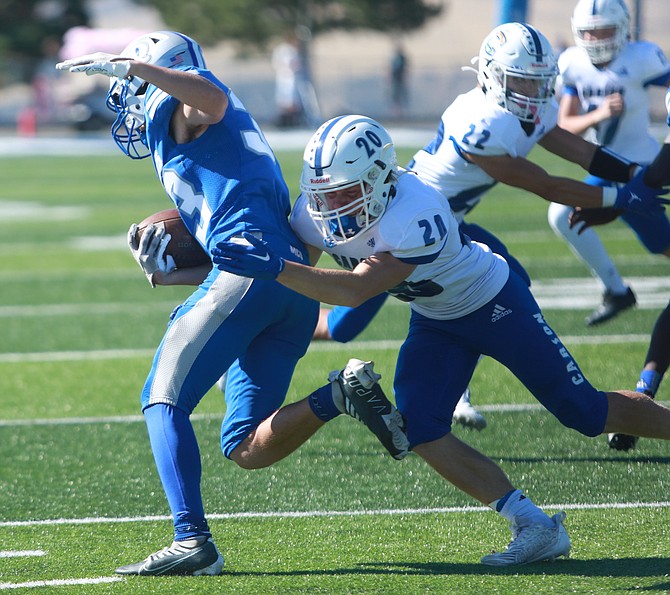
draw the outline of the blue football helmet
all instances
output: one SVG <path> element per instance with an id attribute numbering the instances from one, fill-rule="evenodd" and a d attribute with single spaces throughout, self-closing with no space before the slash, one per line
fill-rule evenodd
<path id="1" fill-rule="evenodd" d="M 112 78 L 106 102 L 108 108 L 118 114 L 110 132 L 118 146 L 125 154 L 134 159 L 143 159 L 150 155 L 145 136 L 144 98 L 149 84 L 138 76 L 130 76 L 126 78 Z M 168 68 L 187 66 L 206 67 L 201 47 L 192 39 L 180 33 L 168 31 L 157 31 L 137 38 L 124 49 L 121 56 Z"/>

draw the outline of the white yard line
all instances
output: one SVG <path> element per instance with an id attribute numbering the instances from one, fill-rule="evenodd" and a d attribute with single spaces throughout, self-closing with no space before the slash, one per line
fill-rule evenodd
<path id="1" fill-rule="evenodd" d="M 128 312 L 136 312 L 148 309 L 163 309 L 167 312 L 175 306 L 176 302 L 166 301 L 159 302 L 135 303 L 112 302 L 108 303 L 63 303 L 59 304 L 11 305 L 0 306 L 0 318 L 18 318 L 69 316 L 118 314 Z M 541 308 L 561 310 L 570 309 L 585 309 L 597 306 L 601 300 L 601 292 L 595 280 L 588 278 L 565 278 L 567 279 L 534 280 L 531 289 Z M 635 290 L 639 309 L 657 309 L 666 305 L 670 297 L 670 277 L 632 277 L 626 279 Z M 395 300 L 388 300 L 387 305 L 406 308 L 405 303 Z"/>
<path id="2" fill-rule="evenodd" d="M 356 516 L 393 516 L 427 514 L 450 514 L 480 512 L 490 512 L 490 508 L 485 506 L 462 506 L 457 507 L 382 509 L 336 511 L 286 511 L 219 513 L 210 513 L 206 516 L 211 520 L 256 519 L 289 518 L 310 518 Z M 168 521 L 173 518 L 164 514 L 153 516 L 121 517 L 98 517 L 63 519 L 52 519 L 25 521 L 6 521 L 0 522 L 0 528 L 53 526 L 60 525 L 113 524 L 120 524 L 140 522 L 159 522 Z M 596 503 L 566 503 L 562 504 L 538 503 L 543 509 L 560 510 L 591 510 L 614 509 L 670 508 L 670 501 L 659 501 L 657 502 L 618 502 Z"/>
<path id="3" fill-rule="evenodd" d="M 0 558 L 30 557 L 35 557 L 44 556 L 45 552 L 42 550 L 11 550 L 7 551 L 0 551 Z"/>
<path id="4" fill-rule="evenodd" d="M 130 415 L 126 416 L 86 417 L 29 419 L 7 420 L 0 420 L 0 428 L 5 427 L 55 426 L 90 424 L 106 424 L 117 423 L 121 424 L 136 423 L 144 423 L 144 417 L 140 415 Z M 499 404 L 477 405 L 478 410 L 484 412 L 518 412 L 539 411 L 546 410 L 540 403 L 520 403 L 518 404 Z M 223 413 L 213 413 L 211 414 L 191 414 L 190 419 L 194 421 L 213 419 L 221 419 Z M 659 403 L 670 407 L 670 402 L 658 400 Z"/>
<path id="5" fill-rule="evenodd" d="M 67 579 L 59 579 L 43 581 L 32 581 L 20 583 L 12 583 L 0 582 L 0 590 L 6 590 L 32 588 L 67 586 L 90 585 L 118 582 L 124 579 L 121 577 L 99 577 L 95 578 Z"/>
<path id="6" fill-rule="evenodd" d="M 165 301 L 166 302 L 130 303 L 85 303 L 77 304 L 73 303 L 61 304 L 26 305 L 0 306 L 0 318 L 22 318 L 68 316 L 81 316 L 82 314 L 95 315 L 121 314 L 125 313 L 164 310 L 168 313 L 178 303 Z"/>
<path id="7" fill-rule="evenodd" d="M 47 362 L 97 360 L 139 358 L 151 358 L 156 350 L 152 349 L 111 349 L 109 350 L 74 351 L 37 352 L 25 353 L 0 353 L 0 363 Z M 374 340 L 370 341 L 355 341 L 345 344 L 334 342 L 313 342 L 309 348 L 309 352 L 320 352 L 364 350 L 398 349 L 403 342 L 399 340 Z M 647 343 L 649 339 L 649 334 L 629 334 L 622 335 L 562 336 L 562 341 L 567 345 L 594 344 L 616 344 Z"/>

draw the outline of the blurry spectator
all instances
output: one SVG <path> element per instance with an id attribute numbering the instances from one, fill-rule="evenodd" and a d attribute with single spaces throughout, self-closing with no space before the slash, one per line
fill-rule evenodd
<path id="1" fill-rule="evenodd" d="M 41 44 L 42 58 L 38 64 L 32 81 L 34 100 L 34 107 L 36 111 L 36 116 L 39 122 L 53 122 L 58 116 L 60 102 L 57 90 L 57 80 L 61 74 L 55 67 L 59 60 L 59 53 L 61 46 L 60 39 L 51 36 L 45 38 Z"/>
<path id="2" fill-rule="evenodd" d="M 405 117 L 408 105 L 407 73 L 408 69 L 408 61 L 401 42 L 397 41 L 395 45 L 390 65 L 391 96 L 392 102 L 392 117 L 396 118 Z"/>
<path id="3" fill-rule="evenodd" d="M 277 126 L 282 127 L 295 127 L 303 122 L 304 110 L 299 91 L 299 80 L 303 67 L 298 40 L 294 34 L 288 34 L 284 40 L 275 47 L 272 53 L 272 64 L 276 74 L 275 85 L 275 100 L 278 112 Z"/>

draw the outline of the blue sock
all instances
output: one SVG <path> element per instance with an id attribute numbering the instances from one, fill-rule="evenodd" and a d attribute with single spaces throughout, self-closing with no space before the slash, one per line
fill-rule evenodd
<path id="1" fill-rule="evenodd" d="M 313 413 L 322 421 L 327 422 L 341 414 L 335 405 L 333 401 L 331 384 L 328 384 L 318 389 L 308 396 L 308 402 Z"/>
<path id="2" fill-rule="evenodd" d="M 643 370 L 637 383 L 636 388 L 636 392 L 644 393 L 653 398 L 654 398 L 660 384 L 662 377 L 659 373 L 653 370 Z"/>
<path id="3" fill-rule="evenodd" d="M 198 443 L 187 413 L 174 407 L 163 404 L 157 404 L 146 408 L 144 414 L 156 466 L 160 478 L 173 516 L 175 532 L 175 540 L 179 541 L 200 536 L 211 536 L 205 517 L 200 488 L 201 472 L 201 463 Z"/>

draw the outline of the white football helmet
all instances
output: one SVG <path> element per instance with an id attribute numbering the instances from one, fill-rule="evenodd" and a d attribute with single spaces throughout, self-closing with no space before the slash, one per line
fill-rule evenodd
<path id="1" fill-rule="evenodd" d="M 579 0 L 574 10 L 572 18 L 572 29 L 576 45 L 586 51 L 591 62 L 596 65 L 608 63 L 614 59 L 623 48 L 629 38 L 630 19 L 628 9 L 623 0 Z M 612 35 L 603 39 L 584 39 L 585 31 L 593 31 L 599 29 L 613 29 Z"/>
<path id="2" fill-rule="evenodd" d="M 526 122 L 535 122 L 540 111 L 553 97 L 555 80 L 558 70 L 552 46 L 544 35 L 530 25 L 514 22 L 498 26 L 485 38 L 481 46 L 478 58 L 478 81 L 489 100 L 513 113 L 519 119 Z"/>
<path id="3" fill-rule="evenodd" d="M 125 154 L 135 159 L 141 159 L 149 156 L 144 129 L 144 97 L 149 83 L 136 76 L 125 78 L 112 78 L 106 102 L 108 108 L 118 114 L 112 126 L 112 135 L 117 144 Z M 157 31 L 137 38 L 124 49 L 121 56 L 169 68 L 181 66 L 194 66 L 206 69 L 201 47 L 192 39 L 180 33 L 168 31 Z"/>
<path id="4" fill-rule="evenodd" d="M 324 123 L 311 138 L 304 151 L 303 168 L 300 185 L 309 202 L 308 207 L 309 214 L 320 229 L 324 238 L 324 245 L 331 247 L 345 242 L 376 223 L 384 213 L 395 192 L 398 168 L 396 155 L 392 140 L 385 128 L 371 118 L 359 115 L 338 116 Z"/>

